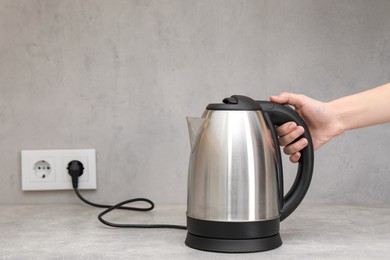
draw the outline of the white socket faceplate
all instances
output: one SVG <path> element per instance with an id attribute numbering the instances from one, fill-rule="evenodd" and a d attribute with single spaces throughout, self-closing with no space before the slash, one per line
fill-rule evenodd
<path id="1" fill-rule="evenodd" d="M 21 152 L 22 162 L 22 190 L 60 190 L 73 189 L 72 185 L 71 178 L 67 171 L 68 163 L 74 160 L 80 161 L 84 167 L 84 172 L 79 178 L 79 189 L 96 189 L 96 153 L 94 149 L 69 149 L 65 150 L 24 150 Z"/>

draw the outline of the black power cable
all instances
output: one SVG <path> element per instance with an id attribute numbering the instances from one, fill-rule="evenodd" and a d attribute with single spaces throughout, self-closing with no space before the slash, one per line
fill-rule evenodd
<path id="1" fill-rule="evenodd" d="M 121 224 L 113 223 L 103 219 L 103 216 L 115 209 L 127 210 L 138 211 L 150 211 L 154 209 L 154 204 L 151 200 L 144 198 L 137 198 L 124 201 L 119 203 L 115 205 L 106 205 L 94 203 L 89 201 L 83 197 L 80 193 L 78 189 L 78 179 L 83 173 L 84 168 L 82 163 L 76 160 L 69 162 L 67 170 L 69 174 L 72 178 L 72 185 L 75 192 L 79 199 L 85 203 L 92 206 L 102 208 L 108 208 L 98 215 L 99 221 L 104 224 L 112 227 L 129 228 L 169 228 L 186 230 L 187 226 L 168 224 Z M 133 203 L 136 202 L 147 202 L 150 206 L 145 208 L 133 207 L 128 207 L 122 206 L 126 204 Z"/>

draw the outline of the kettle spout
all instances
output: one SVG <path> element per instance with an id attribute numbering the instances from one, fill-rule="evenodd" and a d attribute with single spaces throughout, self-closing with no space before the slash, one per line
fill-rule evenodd
<path id="1" fill-rule="evenodd" d="M 187 117 L 187 122 L 189 133 L 191 148 L 192 153 L 195 149 L 197 145 L 204 130 L 207 126 L 208 119 L 199 117 Z"/>

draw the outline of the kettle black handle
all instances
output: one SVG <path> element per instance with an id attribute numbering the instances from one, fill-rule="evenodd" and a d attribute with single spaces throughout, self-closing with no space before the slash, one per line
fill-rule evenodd
<path id="1" fill-rule="evenodd" d="M 269 116 L 269 118 L 272 124 L 270 128 L 276 142 L 277 148 L 276 146 L 277 155 L 280 161 L 280 151 L 274 127 L 275 125 L 279 126 L 290 121 L 293 121 L 304 128 L 304 133 L 300 138 L 305 137 L 309 143 L 301 152 L 301 157 L 299 161 L 297 174 L 294 182 L 291 188 L 283 199 L 283 190 L 280 186 L 283 187 L 282 178 L 282 168 L 278 169 L 279 174 L 279 189 L 281 193 L 282 200 L 282 205 L 280 211 L 281 214 L 280 219 L 281 221 L 288 217 L 299 205 L 305 196 L 310 185 L 313 171 L 314 161 L 314 152 L 311 136 L 308 127 L 304 121 L 291 107 L 268 101 L 258 101 L 264 113 Z"/>

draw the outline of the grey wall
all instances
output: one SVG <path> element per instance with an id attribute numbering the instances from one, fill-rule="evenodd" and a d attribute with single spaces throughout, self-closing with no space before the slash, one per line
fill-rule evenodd
<path id="1" fill-rule="evenodd" d="M 185 117 L 201 115 L 206 104 L 219 101 L 226 96 L 238 93 L 261 99 L 285 91 L 299 92 L 325 101 L 377 86 L 390 81 L 390 1 L 327 0 L 245 1 L 210 0 L 112 1 L 51 0 L 41 1 L 1 0 L 0 8 L 0 203 L 32 204 L 41 203 L 77 203 L 72 191 L 21 192 L 20 150 L 26 149 L 96 148 L 97 154 L 98 190 L 85 192 L 86 196 L 96 201 L 113 202 L 133 197 L 146 196 L 158 202 L 184 203 L 186 199 L 186 184 L 189 149 Z M 389 124 L 353 131 L 336 139 L 316 153 L 315 175 L 306 201 L 341 203 L 388 203 L 390 199 Z M 285 173 L 291 182 L 293 173 Z M 294 167 L 289 166 L 287 171 L 293 171 Z"/>

